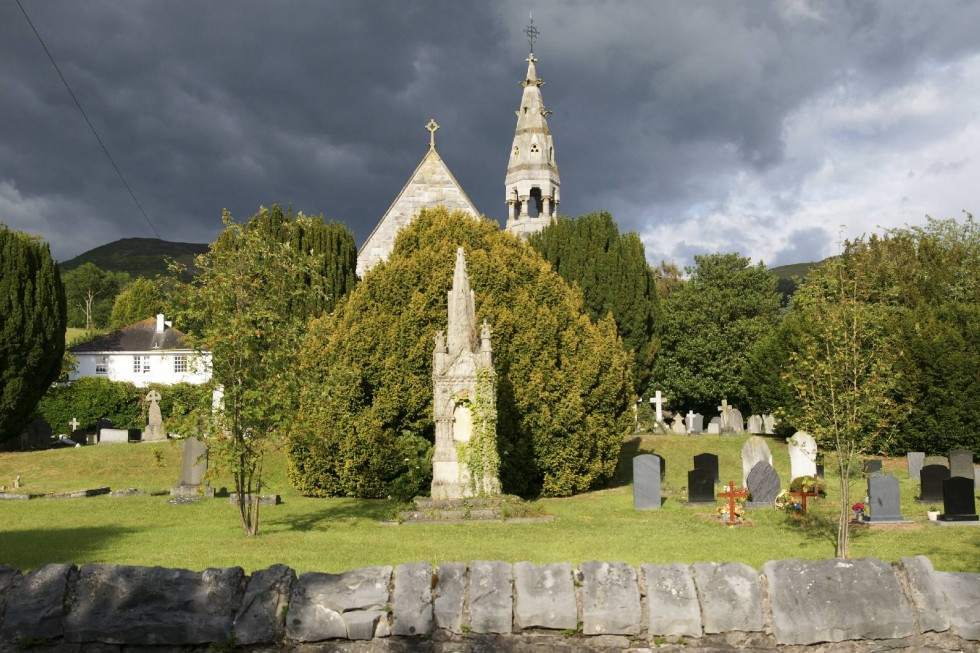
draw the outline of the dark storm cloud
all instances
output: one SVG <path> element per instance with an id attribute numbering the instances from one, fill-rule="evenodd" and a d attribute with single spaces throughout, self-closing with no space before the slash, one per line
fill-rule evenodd
<path id="1" fill-rule="evenodd" d="M 528 20 L 526 3 L 443 2 L 68 2 L 23 1 L 25 7 L 163 239 L 205 242 L 215 237 L 222 207 L 243 218 L 265 203 L 280 202 L 346 222 L 363 241 L 426 151 L 428 118 L 439 121 L 438 150 L 479 210 L 499 220 L 504 214 L 503 181 L 528 46 L 521 29 Z M 809 229 L 778 218 L 809 207 L 808 182 L 827 166 L 823 131 L 795 133 L 789 127 L 829 97 L 848 107 L 938 75 L 979 52 L 971 27 L 980 23 L 980 4 L 963 2 L 597 3 L 581 1 L 536 5 L 534 22 L 543 30 L 535 48 L 562 178 L 562 213 L 572 216 L 607 208 L 624 228 L 650 233 L 671 246 L 650 256 L 680 256 L 685 263 L 698 251 L 735 250 L 759 258 L 758 243 L 779 242 L 777 260 L 796 252 L 792 233 Z M 119 237 L 153 235 L 119 182 L 15 4 L 0 5 L 0 221 L 47 237 L 60 259 Z M 841 144 L 864 140 L 866 149 L 928 144 L 943 127 L 942 115 L 869 133 L 862 119 L 847 120 L 829 128 Z M 722 214 L 743 223 L 710 229 L 704 216 Z M 938 177 L 961 170 L 922 162 L 917 168 Z M 740 215 L 746 192 L 753 192 L 750 209 Z M 961 152 L 929 160 L 960 161 Z"/>

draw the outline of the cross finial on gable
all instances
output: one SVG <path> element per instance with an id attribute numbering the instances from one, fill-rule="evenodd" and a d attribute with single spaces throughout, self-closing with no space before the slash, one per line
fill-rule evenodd
<path id="1" fill-rule="evenodd" d="M 434 119 L 430 119 L 425 128 L 430 131 L 430 150 L 435 150 L 435 133 L 440 127 L 435 121 Z"/>

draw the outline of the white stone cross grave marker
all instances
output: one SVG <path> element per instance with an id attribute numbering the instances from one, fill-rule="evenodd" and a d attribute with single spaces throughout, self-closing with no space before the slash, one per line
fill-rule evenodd
<path id="1" fill-rule="evenodd" d="M 656 420 L 658 423 L 663 422 L 662 409 L 664 398 L 662 395 L 661 391 L 657 390 L 654 397 L 649 398 L 650 403 L 655 404 L 656 408 Z"/>
<path id="2" fill-rule="evenodd" d="M 78 422 L 77 418 L 73 417 L 73 418 L 69 423 L 72 428 L 72 432 L 77 431 L 80 423 Z"/>

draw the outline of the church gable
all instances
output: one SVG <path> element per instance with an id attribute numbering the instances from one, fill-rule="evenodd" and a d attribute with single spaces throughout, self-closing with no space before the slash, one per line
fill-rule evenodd
<path id="1" fill-rule="evenodd" d="M 451 211 L 462 211 L 479 218 L 478 212 L 435 149 L 434 132 L 438 127 L 433 120 L 428 127 L 432 133 L 429 150 L 374 230 L 364 243 L 358 255 L 357 273 L 361 278 L 367 270 L 390 255 L 397 233 L 413 221 L 422 208 L 432 208 L 444 206 Z"/>

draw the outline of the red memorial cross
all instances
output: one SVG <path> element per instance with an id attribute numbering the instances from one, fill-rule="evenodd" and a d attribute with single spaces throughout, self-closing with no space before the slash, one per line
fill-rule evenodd
<path id="1" fill-rule="evenodd" d="M 800 499 L 801 505 L 801 515 L 805 515 L 807 511 L 807 497 L 815 497 L 819 496 L 817 492 L 811 488 L 801 488 L 801 492 L 791 492 L 792 496 Z"/>
<path id="2" fill-rule="evenodd" d="M 743 498 L 748 497 L 749 493 L 748 490 L 741 490 L 740 492 L 736 492 L 734 486 L 734 482 L 730 480 L 728 492 L 719 493 L 717 496 L 721 498 L 727 498 L 729 501 L 729 518 L 728 522 L 731 524 L 736 523 L 735 504 L 737 498 Z"/>

